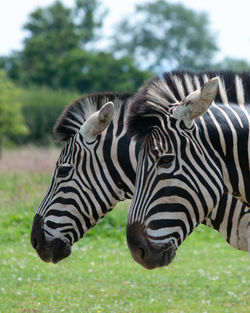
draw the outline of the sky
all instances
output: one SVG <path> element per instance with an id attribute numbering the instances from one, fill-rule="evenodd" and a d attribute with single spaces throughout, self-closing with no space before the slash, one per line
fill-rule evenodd
<path id="1" fill-rule="evenodd" d="M 230 0 L 209 0 L 205 1 L 197 0 L 169 0 L 169 2 L 176 3 L 182 3 L 187 7 L 199 12 L 204 11 L 208 13 L 210 21 L 210 30 L 214 33 L 221 52 L 217 57 L 220 59 L 226 56 L 237 58 L 244 58 L 250 62 L 250 20 L 249 16 L 250 8 L 250 1 L 246 0 L 228 1 Z M 13 50 L 18 50 L 22 48 L 22 42 L 26 34 L 21 27 L 26 23 L 29 14 L 38 7 L 45 7 L 53 3 L 54 0 L 0 0 L 0 55 L 7 55 Z M 149 2 L 146 0 L 128 0 L 124 1 L 116 0 L 100 0 L 100 3 L 110 11 L 104 22 L 104 28 L 105 34 L 110 35 L 115 24 L 122 18 L 131 15 L 135 4 Z M 72 6 L 75 0 L 61 0 L 67 6 Z"/>

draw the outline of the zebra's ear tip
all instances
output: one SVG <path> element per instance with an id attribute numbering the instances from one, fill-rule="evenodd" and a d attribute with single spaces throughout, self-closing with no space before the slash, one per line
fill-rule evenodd
<path id="1" fill-rule="evenodd" d="M 214 100 L 218 91 L 219 83 L 219 78 L 217 77 L 215 77 L 210 80 L 203 86 L 201 90 L 200 101 L 206 109 L 207 110 L 210 105 Z"/>
<path id="2" fill-rule="evenodd" d="M 219 77 L 215 77 L 213 78 L 206 83 L 202 88 L 201 93 L 202 93 L 206 95 L 211 97 L 215 97 L 216 94 L 218 90 L 219 82 Z"/>
<path id="3" fill-rule="evenodd" d="M 215 76 L 217 77 L 214 77 L 209 81 L 212 82 L 218 85 L 219 81 L 219 76 Z"/>
<path id="4" fill-rule="evenodd" d="M 108 101 L 108 102 L 103 105 L 106 106 L 107 106 L 111 108 L 112 106 L 114 109 L 114 102 L 112 101 Z"/>
<path id="5" fill-rule="evenodd" d="M 100 121 L 100 122 L 105 123 L 110 123 L 111 119 L 112 120 L 114 113 L 114 103 L 112 101 L 108 101 L 110 102 L 105 103 L 102 108 L 101 108 L 99 112 L 98 117 Z"/>
<path id="6" fill-rule="evenodd" d="M 100 110 L 100 112 L 104 110 L 110 112 L 112 112 L 113 114 L 114 108 L 114 103 L 112 101 L 108 101 L 110 102 L 105 103 Z"/>

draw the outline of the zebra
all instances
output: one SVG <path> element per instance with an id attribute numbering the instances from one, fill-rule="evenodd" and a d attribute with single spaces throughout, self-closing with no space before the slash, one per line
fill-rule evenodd
<path id="1" fill-rule="evenodd" d="M 37 211 L 33 222 L 31 234 L 31 243 L 43 261 L 56 263 L 71 254 L 71 246 L 77 241 L 115 206 L 119 202 L 126 199 L 131 199 L 133 194 L 135 179 L 136 162 L 139 151 L 139 145 L 135 143 L 132 144 L 124 126 L 124 118 L 131 96 L 127 94 L 121 94 L 110 92 L 96 93 L 81 97 L 70 104 L 61 114 L 54 127 L 54 133 L 58 140 L 65 143 L 56 164 L 49 188 Z"/>
<path id="2" fill-rule="evenodd" d="M 31 235 L 31 243 L 42 260 L 56 263 L 71 253 L 71 246 L 83 236 L 120 201 L 127 199 L 131 199 L 134 191 L 136 166 L 141 144 L 134 141 L 127 135 L 126 122 L 127 109 L 131 94 L 120 95 L 116 93 L 97 93 L 82 97 L 71 103 L 60 116 L 54 128 L 54 132 L 59 141 L 63 142 L 64 146 L 57 162 L 48 190 L 35 215 Z M 245 207 L 242 203 L 230 196 L 225 195 L 220 203 L 219 208 L 214 210 L 202 223 L 207 225 L 219 231 L 228 242 L 234 247 L 241 250 L 245 250 L 244 225 L 242 218 Z M 86 140 L 86 126 L 101 109 L 112 100 L 114 104 L 113 116 L 109 118 L 110 122 L 93 140 Z"/>
<path id="3" fill-rule="evenodd" d="M 185 72 L 180 72 L 171 78 L 178 90 L 179 98 L 174 93 L 167 82 L 158 77 L 146 82 L 144 86 L 140 88 L 129 105 L 128 122 L 128 132 L 136 141 L 142 143 L 138 161 L 134 194 L 127 221 L 127 242 L 133 259 L 148 269 L 165 266 L 171 263 L 175 256 L 177 248 L 187 237 L 206 217 L 211 215 L 226 192 L 245 204 L 241 218 L 245 228 L 245 251 L 250 250 L 250 153 L 250 118 L 249 114 L 250 92 L 250 73 L 226 73 L 204 74 L 192 78 Z M 214 103 L 218 90 L 221 96 L 221 101 Z M 186 97 L 183 82 L 189 93 Z M 196 87 L 195 92 L 191 87 L 194 83 Z"/>

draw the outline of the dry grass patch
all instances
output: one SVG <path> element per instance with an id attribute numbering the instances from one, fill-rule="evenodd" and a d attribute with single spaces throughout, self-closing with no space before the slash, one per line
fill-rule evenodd
<path id="1" fill-rule="evenodd" d="M 55 167 L 58 156 L 59 158 L 60 149 L 55 147 L 47 148 L 32 146 L 21 147 L 13 150 L 3 150 L 2 157 L 0 161 L 0 173 L 18 173 L 22 172 L 31 173 L 52 173 Z"/>

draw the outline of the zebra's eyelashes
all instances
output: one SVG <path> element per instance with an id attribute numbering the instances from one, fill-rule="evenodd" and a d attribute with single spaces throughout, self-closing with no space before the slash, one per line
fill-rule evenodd
<path id="1" fill-rule="evenodd" d="M 151 152 L 154 156 L 158 157 L 159 153 L 159 150 L 155 147 L 154 146 L 151 150 Z"/>
<path id="2" fill-rule="evenodd" d="M 170 168 L 173 163 L 173 162 L 175 158 L 175 156 L 173 155 L 164 155 L 160 157 L 158 162 L 158 166 L 161 168 Z"/>
<path id="3" fill-rule="evenodd" d="M 72 167 L 72 166 L 68 164 L 64 164 L 60 166 L 59 165 L 57 173 L 57 177 L 64 178 L 68 176 L 71 171 Z"/>

